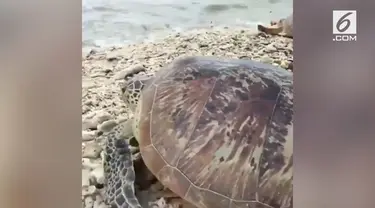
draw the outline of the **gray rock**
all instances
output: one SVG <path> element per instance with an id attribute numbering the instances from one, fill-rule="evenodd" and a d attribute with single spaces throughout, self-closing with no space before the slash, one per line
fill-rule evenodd
<path id="1" fill-rule="evenodd" d="M 90 111 L 90 107 L 84 105 L 83 107 L 82 105 L 82 113 L 84 114 L 89 112 Z"/>
<path id="2" fill-rule="evenodd" d="M 114 52 L 110 52 L 106 54 L 106 60 L 110 62 L 120 60 L 122 58 L 118 52 L 116 51 L 112 51 Z"/>
<path id="3" fill-rule="evenodd" d="M 84 116 L 84 120 L 86 120 L 94 118 L 96 116 L 97 112 L 93 111 L 94 112 L 91 112 L 87 114 Z"/>
<path id="4" fill-rule="evenodd" d="M 82 84 L 82 88 L 87 89 L 95 88 L 97 85 L 95 83 L 91 82 L 83 82 Z"/>
<path id="5" fill-rule="evenodd" d="M 288 61 L 284 60 L 282 62 L 281 60 L 280 66 L 283 68 L 288 69 L 290 67 L 290 63 Z"/>
<path id="6" fill-rule="evenodd" d="M 100 131 L 104 132 L 108 132 L 114 127 L 117 125 L 117 122 L 113 120 L 107 120 L 109 121 L 104 121 L 102 124 L 98 125 L 97 129 Z"/>
<path id="7" fill-rule="evenodd" d="M 115 80 L 121 80 L 130 75 L 141 72 L 146 71 L 145 67 L 143 65 L 137 64 L 139 65 L 136 65 L 130 68 L 125 69 L 115 74 L 114 77 Z"/>
<path id="8" fill-rule="evenodd" d="M 267 45 L 264 50 L 266 51 L 264 52 L 275 52 L 278 50 L 272 45 L 274 44 L 269 44 L 271 45 Z"/>

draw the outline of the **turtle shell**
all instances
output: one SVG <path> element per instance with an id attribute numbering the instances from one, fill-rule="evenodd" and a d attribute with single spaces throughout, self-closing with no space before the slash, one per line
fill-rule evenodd
<path id="1" fill-rule="evenodd" d="M 291 72 L 269 65 L 247 60 L 223 59 L 211 57 L 188 57 L 179 59 L 157 72 L 155 79 L 144 88 L 138 108 L 138 135 L 141 153 L 147 167 L 164 185 L 183 198 L 198 207 L 213 208 L 288 208 L 292 207 L 293 125 L 292 121 L 293 111 L 293 81 Z"/>

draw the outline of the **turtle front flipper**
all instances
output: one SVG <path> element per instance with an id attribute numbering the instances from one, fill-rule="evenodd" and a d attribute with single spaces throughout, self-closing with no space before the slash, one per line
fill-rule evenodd
<path id="1" fill-rule="evenodd" d="M 135 179 L 135 173 L 131 153 L 129 147 L 128 140 L 133 136 L 132 129 L 132 120 L 128 120 L 127 122 L 121 123 L 112 129 L 111 131 L 104 135 L 105 139 L 104 158 L 103 164 L 104 168 L 105 184 L 105 202 L 112 208 L 142 208 L 138 200 L 135 195 L 134 183 Z"/>

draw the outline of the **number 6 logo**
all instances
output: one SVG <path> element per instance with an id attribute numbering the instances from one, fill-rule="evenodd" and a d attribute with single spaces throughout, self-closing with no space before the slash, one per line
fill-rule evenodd
<path id="1" fill-rule="evenodd" d="M 350 26 L 351 23 L 349 19 L 345 19 L 350 15 L 354 13 L 351 12 L 348 12 L 339 19 L 336 24 L 336 28 L 339 32 L 343 32 L 347 30 Z M 343 25 L 344 23 L 344 27 L 340 27 Z"/>

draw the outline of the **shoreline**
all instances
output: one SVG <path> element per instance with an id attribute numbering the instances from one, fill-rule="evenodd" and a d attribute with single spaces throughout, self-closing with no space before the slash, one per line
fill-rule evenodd
<path id="1" fill-rule="evenodd" d="M 248 28 L 233 28 L 223 29 L 211 28 L 213 29 L 194 30 L 177 34 L 170 34 L 162 40 L 125 45 L 117 47 L 102 48 L 101 50 L 94 50 L 82 57 L 82 207 L 99 208 L 106 207 L 101 196 L 103 190 L 95 188 L 95 184 L 103 182 L 101 153 L 104 146 L 103 132 L 107 132 L 115 125 L 132 117 L 132 113 L 120 99 L 120 87 L 126 72 L 137 67 L 143 67 L 146 72 L 155 72 L 178 57 L 183 56 L 219 56 L 240 59 L 250 59 L 274 65 L 292 71 L 290 67 L 293 60 L 293 39 L 263 34 Z M 141 191 L 140 195 L 149 197 L 140 199 L 146 206 L 149 201 L 156 201 L 153 197 L 159 193 L 152 188 Z M 150 178 L 144 178 L 136 172 L 136 176 L 147 182 Z M 135 150 L 134 154 L 135 158 L 141 158 Z M 138 147 L 130 147 L 134 150 Z"/>
<path id="2" fill-rule="evenodd" d="M 174 31 L 172 30 L 167 33 L 168 32 L 162 33 L 155 33 L 155 38 L 148 38 L 141 41 L 137 41 L 133 42 L 118 44 L 113 44 L 106 46 L 83 46 L 82 49 L 82 54 L 85 55 L 91 51 L 91 50 L 95 50 L 99 52 L 103 52 L 104 51 L 112 49 L 110 48 L 125 47 L 130 45 L 134 45 L 146 43 L 155 43 L 163 41 L 165 39 L 178 34 L 186 36 L 187 35 L 198 35 L 202 33 L 213 31 L 216 31 L 225 32 L 228 30 L 232 30 L 237 31 L 244 30 L 251 33 L 258 33 L 257 29 L 256 28 L 256 24 L 250 27 L 249 26 L 251 25 L 245 26 L 206 26 L 197 27 L 185 28 L 184 30 L 180 31 Z"/>

